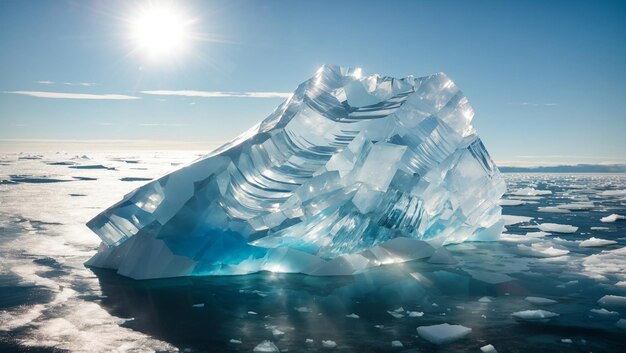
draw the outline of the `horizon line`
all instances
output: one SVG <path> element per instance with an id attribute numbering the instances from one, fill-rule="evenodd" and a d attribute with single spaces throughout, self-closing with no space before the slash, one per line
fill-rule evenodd
<path id="1" fill-rule="evenodd" d="M 0 138 L 0 152 L 4 153 L 35 152 L 82 151 L 88 151 L 92 150 L 100 151 L 143 150 L 150 151 L 175 150 L 204 151 L 208 152 L 225 144 L 230 140 L 214 141 L 196 139 L 184 140 L 138 139 L 65 139 L 49 138 L 45 139 L 31 138 Z M 554 167 L 564 166 L 591 165 L 607 166 L 614 165 L 626 165 L 626 157 L 604 158 L 600 157 L 596 163 L 586 158 L 581 158 L 577 161 L 554 161 L 554 155 L 545 155 L 545 161 L 513 160 L 493 160 L 498 167 L 519 168 Z M 536 156 L 538 160 L 540 156 Z"/>

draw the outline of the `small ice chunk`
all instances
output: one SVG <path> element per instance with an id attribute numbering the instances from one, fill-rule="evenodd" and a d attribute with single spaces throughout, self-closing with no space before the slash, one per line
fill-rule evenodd
<path id="1" fill-rule="evenodd" d="M 397 313 L 401 313 L 405 311 L 403 307 L 399 307 L 399 308 L 392 310 Z"/>
<path id="2" fill-rule="evenodd" d="M 618 328 L 626 330 L 626 319 L 620 319 L 616 322 L 615 326 L 619 327 Z"/>
<path id="3" fill-rule="evenodd" d="M 391 346 L 394 348 L 402 348 L 403 346 L 402 342 L 397 340 L 395 340 L 391 342 Z"/>
<path id="4" fill-rule="evenodd" d="M 322 340 L 322 346 L 325 348 L 335 348 L 337 345 L 335 341 L 329 340 Z"/>
<path id="5" fill-rule="evenodd" d="M 380 329 L 384 328 L 384 325 L 376 324 L 378 325 L 374 325 L 374 327 Z"/>
<path id="6" fill-rule="evenodd" d="M 626 308 L 626 297 L 622 296 L 610 295 L 606 295 L 604 296 L 598 300 L 598 303 L 603 306 L 610 307 Z"/>
<path id="7" fill-rule="evenodd" d="M 388 314 L 397 319 L 403 318 L 405 315 L 401 313 L 393 311 L 387 311 Z"/>
<path id="8" fill-rule="evenodd" d="M 526 235 L 528 237 L 538 238 L 548 236 L 546 235 L 551 235 L 551 233 L 549 233 L 542 231 L 538 231 L 536 232 L 527 232 Z"/>
<path id="9" fill-rule="evenodd" d="M 569 338 L 565 339 L 561 339 L 561 342 L 563 343 L 570 344 L 574 342 L 570 339 Z"/>
<path id="10" fill-rule="evenodd" d="M 537 322 L 546 322 L 551 319 L 560 315 L 553 312 L 542 310 L 526 310 L 524 311 L 514 312 L 512 315 L 514 318 L 522 321 Z"/>
<path id="11" fill-rule="evenodd" d="M 597 231 L 603 231 L 610 230 L 610 228 L 608 227 L 592 227 L 589 229 Z"/>
<path id="12" fill-rule="evenodd" d="M 552 223 L 542 223 L 538 225 L 539 229 L 546 232 L 561 233 L 573 233 L 577 231 L 578 227 L 567 225 Z"/>
<path id="13" fill-rule="evenodd" d="M 359 319 L 360 317 L 360 316 L 354 313 L 352 313 L 345 316 L 348 318 Z"/>
<path id="14" fill-rule="evenodd" d="M 461 325 L 451 325 L 447 323 L 443 324 L 417 327 L 417 331 L 420 337 L 434 344 L 442 344 L 452 342 L 463 338 L 469 335 L 472 331 L 472 329 Z"/>
<path id="15" fill-rule="evenodd" d="M 413 311 L 407 311 L 409 317 L 421 317 L 425 314 L 423 312 Z"/>
<path id="16" fill-rule="evenodd" d="M 539 212 L 550 213 L 570 213 L 571 211 L 567 209 L 560 208 L 558 207 L 549 206 L 545 207 L 538 207 L 537 211 Z"/>
<path id="17" fill-rule="evenodd" d="M 535 257 L 556 257 L 565 255 L 569 253 L 569 250 L 556 248 L 552 246 L 548 246 L 547 244 L 542 244 L 534 243 L 529 246 L 522 244 L 518 244 L 517 248 L 523 255 Z"/>
<path id="18" fill-rule="evenodd" d="M 493 301 L 488 297 L 480 297 L 482 298 L 478 299 L 478 302 L 485 303 L 489 303 Z"/>
<path id="19" fill-rule="evenodd" d="M 621 220 L 625 220 L 626 218 L 626 216 L 617 214 L 611 214 L 611 215 L 604 217 L 603 217 L 599 220 L 604 223 L 608 223 L 615 222 Z"/>
<path id="20" fill-rule="evenodd" d="M 486 344 L 488 345 L 483 346 L 480 348 L 481 352 L 486 353 L 498 353 L 494 346 L 490 344 Z"/>
<path id="21" fill-rule="evenodd" d="M 267 340 L 260 343 L 256 346 L 254 347 L 253 352 L 262 353 L 279 353 L 280 351 L 276 345 L 272 342 L 268 340 Z"/>
<path id="22" fill-rule="evenodd" d="M 311 309 L 307 307 L 295 307 L 294 310 L 298 311 L 296 312 L 305 313 L 310 313 L 311 311 Z"/>
<path id="23" fill-rule="evenodd" d="M 527 297 L 526 296 L 525 300 L 533 304 L 538 305 L 549 305 L 557 303 L 557 301 L 551 299 L 539 297 L 529 297 L 531 296 Z"/>
<path id="24" fill-rule="evenodd" d="M 198 308 L 202 308 L 206 305 L 204 303 L 200 303 L 198 304 L 193 304 L 192 307 Z"/>
<path id="25" fill-rule="evenodd" d="M 619 313 L 614 311 L 610 311 L 604 308 L 600 308 L 602 309 L 590 309 L 590 311 L 593 315 L 591 316 L 603 318 L 608 318 L 619 317 Z"/>
<path id="26" fill-rule="evenodd" d="M 242 344 L 242 341 L 239 339 L 230 339 L 229 343 L 234 344 Z"/>
<path id="27" fill-rule="evenodd" d="M 309 338 L 308 337 L 305 341 L 305 344 L 313 344 L 314 342 L 314 340 Z"/>
<path id="28" fill-rule="evenodd" d="M 259 314 L 253 311 L 248 311 L 247 313 L 250 315 L 257 315 Z"/>
<path id="29" fill-rule="evenodd" d="M 579 246 L 582 247 L 598 247 L 607 245 L 616 244 L 617 242 L 612 240 L 608 240 L 592 237 L 588 239 L 580 242 Z"/>
<path id="30" fill-rule="evenodd" d="M 286 333 L 282 331 L 277 328 L 273 328 L 272 331 L 272 335 L 275 337 L 279 337 L 284 335 Z"/>
<path id="31" fill-rule="evenodd" d="M 513 192 L 511 192 L 511 195 L 520 196 L 535 196 L 548 195 L 552 194 L 552 191 L 548 190 L 542 190 L 531 188 L 523 188 L 517 190 Z"/>

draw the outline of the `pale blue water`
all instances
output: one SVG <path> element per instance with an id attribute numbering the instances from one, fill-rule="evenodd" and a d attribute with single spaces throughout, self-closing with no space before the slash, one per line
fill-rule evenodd
<path id="1" fill-rule="evenodd" d="M 337 351 L 350 352 L 479 352 L 480 347 L 490 343 L 500 352 L 626 352 L 626 330 L 615 325 L 619 318 L 626 318 L 626 306 L 603 306 L 597 301 L 605 295 L 626 296 L 626 240 L 626 221 L 604 223 L 599 220 L 612 214 L 626 215 L 626 195 L 614 190 L 626 190 L 626 175 L 505 175 L 510 192 L 528 187 L 553 192 L 549 195 L 525 197 L 506 195 L 508 199 L 524 200 L 526 204 L 504 207 L 503 214 L 530 217 L 528 221 L 507 226 L 507 231 L 500 242 L 459 244 L 447 248 L 459 263 L 434 265 L 421 261 L 381 267 L 353 277 L 321 277 L 266 273 L 227 277 L 203 277 L 145 281 L 134 281 L 105 270 L 92 271 L 81 264 L 91 256 L 100 241 L 83 224 L 127 192 L 178 164 L 194 158 L 187 153 L 88 153 L 89 159 L 62 154 L 45 154 L 39 159 L 16 155 L 0 156 L 0 351 L 143 351 L 250 352 L 263 340 L 272 340 L 280 349 L 295 352 Z M 417 336 L 416 327 L 447 322 L 473 328 L 468 338 L 438 347 Z M 514 311 L 545 309 L 561 315 L 545 323 L 521 323 L 510 316 Z M 541 223 L 555 223 L 579 227 L 574 233 L 545 235 L 540 237 L 525 236 Z M 582 210 L 565 213 L 538 212 L 539 207 L 566 205 L 576 202 Z M 594 237 L 617 242 L 599 247 L 580 247 L 580 241 Z M 524 300 L 528 296 L 553 299 L 558 303 L 541 307 Z M 535 257 L 550 246 L 570 253 L 551 257 Z M 321 340 L 335 340 L 337 348 L 322 348 Z M 387 312 L 401 308 L 406 316 L 396 319 Z M 589 310 L 604 308 L 615 314 L 597 315 Z M 408 317 L 407 311 L 424 312 L 422 317 Z M 404 348 L 391 348 L 392 340 L 400 340 Z M 69 168 L 100 165 L 108 168 Z M 314 339 L 314 344 L 304 344 L 307 338 Z M 241 340 L 241 344 L 228 343 L 232 339 Z M 354 312 L 359 318 L 345 317 Z"/>

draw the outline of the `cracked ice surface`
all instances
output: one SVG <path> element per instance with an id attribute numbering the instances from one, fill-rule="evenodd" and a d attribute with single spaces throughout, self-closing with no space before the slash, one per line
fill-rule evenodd
<path id="1" fill-rule="evenodd" d="M 234 140 L 182 168 L 140 187 L 87 224 L 103 241 L 100 251 L 87 263 L 92 266 L 116 269 L 120 274 L 138 279 L 198 275 L 242 274 L 265 270 L 276 272 L 298 272 L 316 275 L 339 275 L 352 274 L 373 266 L 422 258 L 422 252 L 444 244 L 497 239 L 503 227 L 498 201 L 505 191 L 504 181 L 471 124 L 474 113 L 466 98 L 446 75 L 441 73 L 419 78 L 409 77 L 398 79 L 376 75 L 363 76 L 360 70 L 324 65 L 311 79 L 301 84 L 292 95 L 267 118 Z"/>

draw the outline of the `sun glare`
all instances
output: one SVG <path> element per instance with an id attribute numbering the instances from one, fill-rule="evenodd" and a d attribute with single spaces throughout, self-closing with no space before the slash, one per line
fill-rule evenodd
<path id="1" fill-rule="evenodd" d="M 137 50 L 141 52 L 151 59 L 155 60 L 159 60 L 179 55 L 186 50 L 190 37 L 190 26 L 193 22 L 188 18 L 178 9 L 169 4 L 151 4 L 150 6 L 140 9 L 137 15 L 131 22 L 131 38 Z"/>

